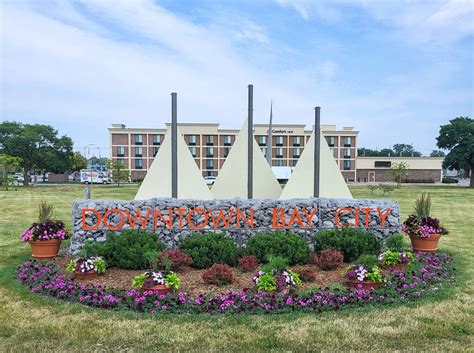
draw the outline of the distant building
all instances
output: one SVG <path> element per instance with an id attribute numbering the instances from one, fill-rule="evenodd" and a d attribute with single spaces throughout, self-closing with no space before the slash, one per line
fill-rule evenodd
<path id="1" fill-rule="evenodd" d="M 161 129 L 143 128 L 128 128 L 122 124 L 114 124 L 109 128 L 111 159 L 119 161 L 131 170 L 132 179 L 143 179 L 162 143 L 166 132 L 166 128 Z M 235 129 L 221 129 L 218 124 L 194 123 L 182 123 L 178 126 L 203 176 L 216 176 L 222 166 L 239 131 Z M 305 129 L 305 124 L 274 124 L 272 135 L 272 166 L 295 166 L 303 150 L 313 131 Z M 335 125 L 321 125 L 322 132 L 346 181 L 356 181 L 356 171 L 357 137 L 359 132 L 350 127 L 345 127 L 341 130 L 337 130 Z M 267 152 L 268 124 L 254 124 L 254 132 L 255 138 L 265 156 Z"/>
<path id="2" fill-rule="evenodd" d="M 393 165 L 403 162 L 408 165 L 408 174 L 405 181 L 408 182 L 441 182 L 443 177 L 442 168 L 444 157 L 357 157 L 357 172 L 356 177 L 357 182 L 386 182 L 393 181 L 393 177 L 391 173 L 391 169 Z"/>

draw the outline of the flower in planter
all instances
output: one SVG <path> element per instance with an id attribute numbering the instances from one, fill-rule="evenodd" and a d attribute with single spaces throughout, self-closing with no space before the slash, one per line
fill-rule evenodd
<path id="1" fill-rule="evenodd" d="M 365 281 L 378 282 L 380 283 L 385 281 L 385 277 L 383 272 L 381 272 L 378 266 L 374 266 L 369 269 L 365 265 L 359 264 L 361 265 L 350 265 L 344 269 L 342 273 L 348 279 L 352 281 L 357 281 L 361 282 Z"/>
<path id="2" fill-rule="evenodd" d="M 446 235 L 448 232 L 446 228 L 442 225 L 438 219 L 429 216 L 420 218 L 416 215 L 410 215 L 405 221 L 402 225 L 402 231 L 408 235 L 412 235 L 423 238 L 427 238 L 434 234 Z"/>
<path id="3" fill-rule="evenodd" d="M 262 271 L 258 271 L 253 277 L 253 280 L 256 285 L 257 289 L 260 291 L 268 292 L 277 290 L 279 291 L 285 288 L 295 286 L 301 284 L 302 282 L 299 276 L 296 272 L 289 270 L 285 270 L 280 273 L 271 273 Z"/>
<path id="4" fill-rule="evenodd" d="M 392 266 L 393 266 L 401 264 L 407 264 L 413 261 L 414 260 L 414 256 L 412 252 L 410 252 L 402 251 L 404 252 L 392 251 L 389 250 L 379 255 L 378 259 L 383 265 Z"/>
<path id="5" fill-rule="evenodd" d="M 90 257 L 86 258 L 80 258 L 71 260 L 67 266 L 67 270 L 72 273 L 76 271 L 81 273 L 85 273 L 91 271 L 95 271 L 99 274 L 105 273 L 106 267 L 105 261 L 100 257 Z"/>
<path id="6" fill-rule="evenodd" d="M 70 235 L 65 228 L 65 224 L 61 221 L 47 220 L 40 223 L 34 223 L 22 233 L 21 237 L 22 241 L 26 242 L 40 240 L 54 240 L 52 239 L 63 240 L 68 239 Z"/>
<path id="7" fill-rule="evenodd" d="M 132 286 L 137 288 L 146 287 L 151 287 L 155 285 L 164 285 L 170 288 L 174 289 L 178 289 L 181 281 L 179 277 L 176 273 L 172 272 L 167 273 L 150 271 L 143 274 L 138 275 L 134 277 Z"/>

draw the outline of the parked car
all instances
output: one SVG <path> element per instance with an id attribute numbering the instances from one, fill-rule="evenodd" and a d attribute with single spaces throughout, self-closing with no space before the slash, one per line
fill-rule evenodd
<path id="1" fill-rule="evenodd" d="M 94 171 L 90 169 L 83 169 L 80 171 L 81 177 L 80 176 L 81 183 L 88 184 L 109 184 L 113 181 L 112 180 L 104 174 L 100 172 Z"/>
<path id="2" fill-rule="evenodd" d="M 216 177 L 214 176 L 207 176 L 205 177 L 204 178 L 204 179 L 207 185 L 213 185 L 215 183 L 216 179 Z"/>

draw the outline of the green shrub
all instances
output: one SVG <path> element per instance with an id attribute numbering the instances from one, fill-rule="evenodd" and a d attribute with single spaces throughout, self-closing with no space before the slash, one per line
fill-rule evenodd
<path id="1" fill-rule="evenodd" d="M 358 265 L 363 265 L 366 269 L 370 271 L 373 268 L 378 265 L 378 260 L 376 256 L 374 255 L 362 255 L 357 259 L 355 260 L 355 264 Z"/>
<path id="2" fill-rule="evenodd" d="M 126 269 L 145 270 L 150 266 L 148 262 L 150 254 L 156 253 L 165 249 L 165 245 L 158 240 L 158 234 L 134 230 L 127 230 L 120 235 L 116 235 L 112 233 L 108 235 L 106 241 L 101 242 L 89 241 L 84 244 L 83 251 L 88 257 L 93 256 L 99 256 L 103 258 L 109 267 L 114 267 Z"/>
<path id="3" fill-rule="evenodd" d="M 240 249 L 234 241 L 220 233 L 207 233 L 202 235 L 197 234 L 181 241 L 180 250 L 191 257 L 193 261 L 192 266 L 198 268 L 207 268 L 216 263 L 225 264 L 232 266 L 236 266 L 241 253 Z"/>
<path id="4" fill-rule="evenodd" d="M 308 262 L 309 252 L 309 247 L 305 240 L 297 234 L 290 232 L 286 234 L 280 231 L 270 232 L 258 233 L 247 241 L 246 248 L 246 254 L 256 256 L 259 262 L 268 262 L 268 255 L 279 256 L 286 258 L 290 265 L 300 264 L 304 264 Z"/>
<path id="5" fill-rule="evenodd" d="M 339 251 L 343 254 L 345 262 L 352 262 L 360 256 L 364 254 L 377 255 L 380 251 L 383 243 L 374 235 L 367 231 L 355 228 L 337 229 L 326 230 L 319 232 L 314 239 L 314 251 L 319 252 L 322 250 L 335 250 Z"/>
<path id="6" fill-rule="evenodd" d="M 402 234 L 394 234 L 392 235 L 391 235 L 386 239 L 385 244 L 388 249 L 392 251 L 399 252 L 403 251 L 404 247 L 404 235 Z"/>
<path id="7" fill-rule="evenodd" d="M 267 258 L 268 262 L 267 264 L 261 266 L 262 271 L 264 272 L 273 274 L 280 273 L 287 269 L 288 265 L 288 261 L 285 257 L 269 255 Z"/>

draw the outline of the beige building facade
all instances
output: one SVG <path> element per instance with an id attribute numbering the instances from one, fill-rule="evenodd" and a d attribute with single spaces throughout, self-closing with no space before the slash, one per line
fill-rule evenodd
<path id="1" fill-rule="evenodd" d="M 405 163 L 408 169 L 404 182 L 423 183 L 436 183 L 442 181 L 442 164 L 445 157 L 357 157 L 357 167 L 356 182 L 389 182 L 393 181 L 393 177 L 391 169 L 398 164 Z"/>
<path id="2" fill-rule="evenodd" d="M 167 128 L 160 129 L 144 128 L 128 128 L 122 124 L 114 124 L 109 128 L 110 142 L 110 158 L 122 163 L 131 170 L 132 181 L 143 179 L 153 160 L 164 140 Z M 203 176 L 217 176 L 240 130 L 234 129 L 221 129 L 218 124 L 194 123 L 179 123 L 179 128 L 192 155 Z M 295 167 L 313 131 L 302 124 L 274 124 L 272 128 L 272 166 L 286 166 Z M 345 127 L 338 131 L 335 125 L 321 125 L 322 132 L 341 171 L 346 181 L 356 181 L 357 145 L 358 132 L 351 127 Z M 268 138 L 268 124 L 254 124 L 254 136 L 258 145 L 266 157 Z"/>

